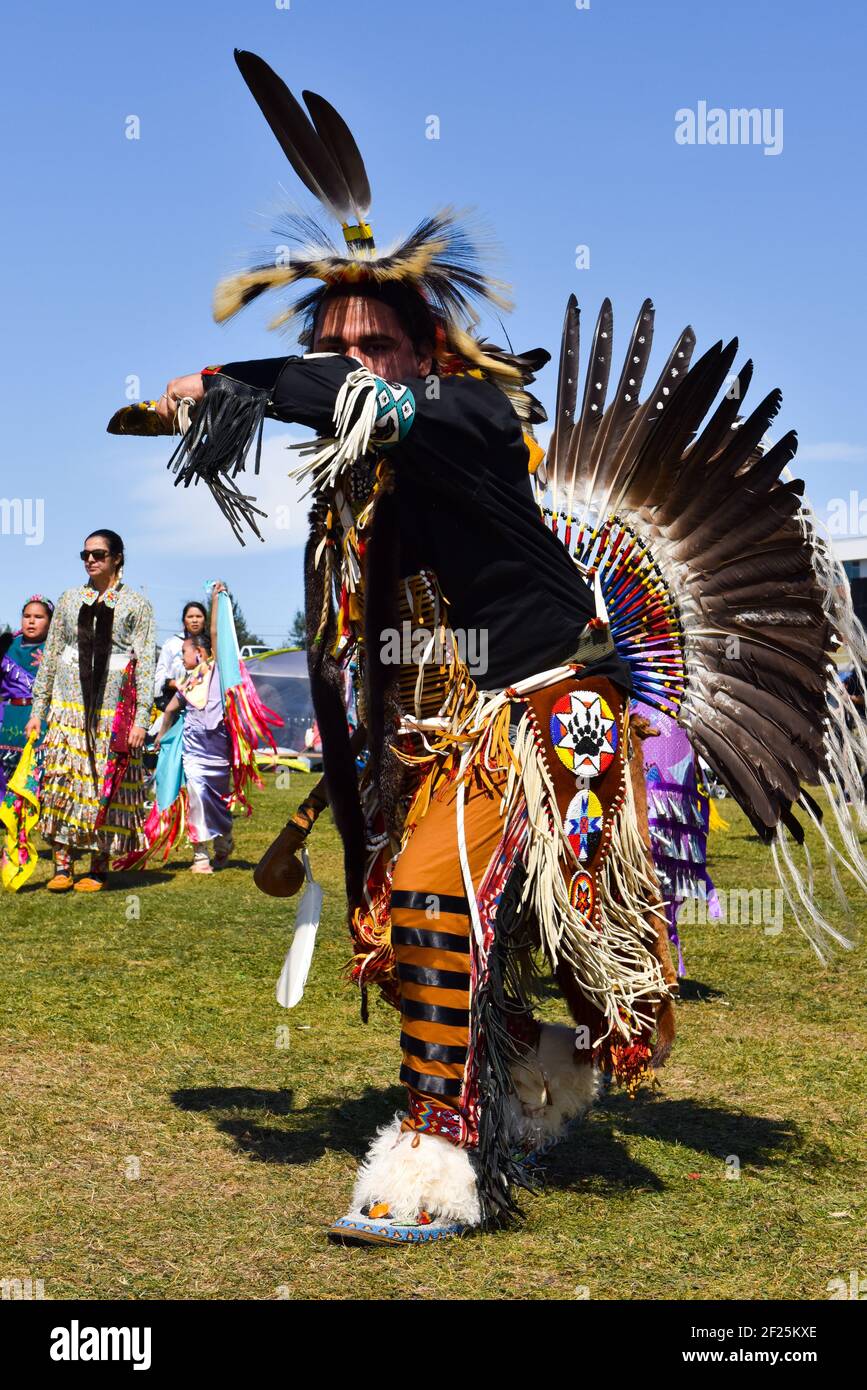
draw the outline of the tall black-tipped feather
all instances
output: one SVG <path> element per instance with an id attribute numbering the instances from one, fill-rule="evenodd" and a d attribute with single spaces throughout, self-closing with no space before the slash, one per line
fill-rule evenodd
<path id="1" fill-rule="evenodd" d="M 585 468 L 589 460 L 591 448 L 603 416 L 610 372 L 613 331 L 613 314 L 611 302 L 606 298 L 602 303 L 594 332 L 588 364 L 580 418 L 576 425 L 573 444 L 570 448 L 570 462 L 579 470 Z"/>
<path id="2" fill-rule="evenodd" d="M 548 451 L 549 466 L 548 471 L 554 488 L 561 480 L 561 475 L 573 426 L 577 396 L 579 360 L 580 313 L 575 295 L 571 294 L 568 299 L 562 334 L 554 425 Z"/>
<path id="3" fill-rule="evenodd" d="M 639 397 L 652 346 L 655 311 L 652 301 L 648 297 L 642 304 L 633 329 L 623 366 L 613 400 L 606 412 L 594 443 L 591 466 L 600 486 L 604 486 L 607 480 L 605 467 L 639 405 Z"/>
<path id="4" fill-rule="evenodd" d="M 778 413 L 782 403 L 782 394 L 778 389 L 774 389 L 765 397 L 749 416 L 732 431 L 726 444 L 712 462 L 713 470 L 719 469 L 724 472 L 731 469 L 736 463 L 740 467 L 754 454 L 765 435 L 771 423 Z M 756 456 L 754 463 L 759 460 Z"/>
<path id="5" fill-rule="evenodd" d="M 672 491 L 681 486 L 686 464 L 682 453 L 692 440 L 715 396 L 730 364 L 730 351 L 719 342 L 705 352 L 699 360 L 682 375 L 670 378 L 673 382 L 667 397 L 662 386 L 652 399 L 651 416 L 636 435 L 629 431 L 621 451 L 628 447 L 631 460 L 629 467 L 622 467 L 618 493 L 612 492 L 611 505 L 616 511 L 627 496 L 632 504 L 657 508 L 660 515 Z M 678 341 L 685 343 L 684 356 L 688 363 L 694 337 L 687 329 Z"/>
<path id="6" fill-rule="evenodd" d="M 663 408 L 658 414 L 658 421 L 646 437 L 638 452 L 633 471 L 632 485 L 640 488 L 652 503 L 659 488 L 666 494 L 682 466 L 680 461 L 684 450 L 691 441 L 719 389 L 729 365 L 729 351 L 719 342 L 708 349 L 689 371 L 678 387 L 671 408 Z"/>
<path id="7" fill-rule="evenodd" d="M 306 113 L 281 78 L 257 54 L 235 49 L 235 59 L 241 74 L 280 145 L 302 182 L 341 219 L 345 220 L 352 212 L 352 199 L 345 179 Z"/>
<path id="8" fill-rule="evenodd" d="M 345 121 L 331 104 L 318 94 L 305 90 L 302 95 L 319 136 L 345 180 L 356 215 L 361 220 L 369 209 L 371 202 L 371 191 L 363 159 L 350 129 Z"/>
<path id="9" fill-rule="evenodd" d="M 789 430 L 765 453 L 756 457 L 745 481 L 751 489 L 767 489 L 771 481 L 779 478 L 784 468 L 789 465 L 797 453 L 798 439 L 796 430 Z"/>
<path id="10" fill-rule="evenodd" d="M 610 370 L 613 328 L 613 314 L 610 300 L 606 298 L 602 303 L 595 327 L 587 368 L 580 416 L 572 431 L 562 477 L 559 482 L 561 497 L 565 497 L 566 510 L 571 514 L 573 509 L 574 485 L 576 477 L 586 472 L 593 440 L 600 425 L 604 411 Z"/>
<path id="11" fill-rule="evenodd" d="M 688 325 L 679 336 L 651 393 L 641 405 L 627 428 L 618 451 L 622 460 L 636 457 L 646 436 L 658 417 L 657 405 L 664 406 L 669 403 L 674 392 L 685 378 L 689 368 L 696 341 L 694 330 Z M 623 479 L 628 477 L 621 464 Z"/>
<path id="12" fill-rule="evenodd" d="M 752 362 L 748 361 L 741 370 L 735 384 L 723 398 L 690 449 L 686 452 L 678 479 L 662 503 L 659 517 L 660 523 L 666 523 L 672 518 L 680 515 L 682 509 L 689 501 L 693 494 L 696 479 L 711 458 L 725 445 L 738 414 L 741 401 L 751 378 L 753 369 Z M 737 347 L 737 340 L 733 339 L 727 350 L 733 362 Z"/>
<path id="13" fill-rule="evenodd" d="M 758 464 L 762 451 L 756 451 L 771 422 L 778 412 L 782 401 L 781 391 L 773 389 L 738 428 L 729 431 L 729 437 L 720 452 L 703 468 L 696 468 L 687 455 L 686 467 L 694 469 L 695 495 L 669 527 L 669 536 L 678 541 L 690 532 L 702 516 L 710 512 L 714 503 L 720 504 L 719 518 L 739 498 L 747 511 L 763 474 L 757 472 L 755 466 L 745 474 L 740 488 L 734 487 L 734 475 L 740 472 L 748 460 L 755 455 L 754 464 Z"/>

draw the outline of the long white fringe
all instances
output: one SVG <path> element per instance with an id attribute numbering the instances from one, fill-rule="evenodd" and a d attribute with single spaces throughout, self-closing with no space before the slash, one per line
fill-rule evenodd
<path id="1" fill-rule="evenodd" d="M 298 481 L 310 477 L 310 483 L 304 495 L 312 491 L 334 487 L 344 470 L 367 452 L 377 415 L 376 378 L 366 367 L 359 367 L 348 374 L 336 397 L 333 419 L 335 430 L 334 436 L 294 444 L 289 447 L 304 457 L 306 461 L 290 472 L 289 476 Z"/>
<path id="2" fill-rule="evenodd" d="M 610 844 L 595 886 L 604 913 L 604 930 L 599 933 L 571 902 L 563 865 L 575 860 L 557 805 L 554 788 L 536 745 L 532 723 L 526 715 L 519 726 L 514 753 L 522 769 L 518 777 L 531 829 L 526 860 L 527 878 L 521 903 L 528 903 L 539 924 L 543 943 L 553 965 L 564 959 L 573 970 L 584 994 L 606 1018 L 605 1038 L 614 1030 L 628 1039 L 636 1023 L 653 1026 L 654 1006 L 667 992 L 661 966 L 644 942 L 654 934 L 648 919 L 659 903 L 658 890 L 647 870 L 646 850 L 640 836 L 628 767 L 624 767 L 624 802 L 614 814 Z"/>
<path id="3" fill-rule="evenodd" d="M 527 806 L 528 832 L 522 905 L 529 904 L 538 921 L 546 954 L 554 965 L 565 959 L 574 971 L 582 992 L 604 1016 L 607 1027 L 595 1044 L 614 1031 L 629 1039 L 636 1022 L 652 1027 L 656 1002 L 668 993 L 660 965 L 644 942 L 655 936 L 649 919 L 661 908 L 658 886 L 648 870 L 646 850 L 639 831 L 631 777 L 624 766 L 624 802 L 613 815 L 611 842 L 597 882 L 605 919 L 604 932 L 596 931 L 571 902 L 564 864 L 579 867 L 560 815 L 553 785 L 536 743 L 531 717 L 525 714 L 519 724 L 501 803 L 504 824 L 523 805 Z M 480 693 L 471 712 L 453 723 L 442 718 L 417 719 L 405 715 L 401 728 L 417 733 L 430 750 L 425 735 L 449 732 L 464 743 L 459 777 L 471 762 L 486 760 L 486 742 L 496 715 L 512 696 Z M 511 688 L 518 695 L 529 694 L 574 674 L 572 667 L 560 667 L 532 676 Z M 461 863 L 468 899 L 474 905 L 475 896 L 466 858 L 464 842 L 460 843 Z M 458 788 L 458 831 L 462 842 L 461 792 Z M 474 916 L 474 932 L 478 935 L 482 927 Z"/>
<path id="4" fill-rule="evenodd" d="M 837 870 L 838 863 L 867 895 L 867 859 L 858 838 L 858 830 L 867 833 L 867 804 L 865 800 L 865 774 L 867 770 L 867 727 L 849 692 L 843 686 L 834 663 L 829 660 L 826 675 L 826 723 L 824 737 L 824 768 L 819 781 L 844 848 L 841 853 L 826 827 L 803 798 L 799 801 L 820 839 L 835 895 L 851 922 L 851 910 Z M 861 697 L 867 696 L 863 672 L 867 665 L 867 636 L 854 611 L 848 578 L 806 497 L 797 515 L 803 535 L 812 552 L 813 566 L 824 610 L 833 629 L 838 648 L 852 664 Z M 793 858 L 785 830 L 779 826 L 772 845 L 773 859 L 782 887 L 799 929 L 805 934 L 823 963 L 829 962 L 832 942 L 849 949 L 854 942 L 830 923 L 815 903 L 812 870 L 807 849 L 803 846 L 810 874 L 807 883 Z"/>

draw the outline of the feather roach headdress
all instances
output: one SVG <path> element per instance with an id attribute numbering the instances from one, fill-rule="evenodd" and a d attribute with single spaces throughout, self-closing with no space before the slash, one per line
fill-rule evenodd
<path id="1" fill-rule="evenodd" d="M 213 314 L 223 323 L 267 291 L 289 288 L 305 280 L 319 281 L 317 288 L 304 290 L 274 318 L 271 328 L 295 323 L 302 346 L 311 348 L 318 309 L 328 292 L 366 294 L 392 304 L 412 328 L 415 342 L 431 339 L 431 354 L 437 376 L 473 372 L 504 391 L 528 434 L 547 414 L 527 388 L 551 356 L 541 348 L 518 354 L 480 338 L 476 330 L 482 305 L 510 309 L 505 286 L 489 278 L 481 267 L 481 243 L 463 218 L 448 207 L 422 220 L 405 240 L 384 251 L 377 250 L 368 216 L 371 200 L 369 180 L 355 140 L 341 115 L 322 97 L 305 90 L 306 111 L 264 60 L 252 53 L 235 50 L 235 62 L 280 145 L 300 179 L 341 226 L 345 245 L 342 249 L 312 214 L 289 210 L 275 230 L 290 252 L 285 262 L 267 261 L 224 280 L 216 288 Z M 192 401 L 180 401 L 176 425 L 183 437 L 168 464 L 178 486 L 205 482 L 242 545 L 245 527 L 262 540 L 258 519 L 266 515 L 236 481 L 252 448 L 255 474 L 259 472 L 266 394 L 253 392 L 248 397 L 211 391 L 200 411 L 191 414 Z M 358 426 L 341 442 L 321 439 L 298 473 L 318 486 L 345 462 L 353 448 L 366 449 L 372 417 L 359 406 L 373 377 L 344 401 L 343 425 L 358 415 Z M 144 401 L 115 412 L 106 428 L 113 434 L 156 435 L 166 432 L 155 401 Z"/>
<path id="2" fill-rule="evenodd" d="M 537 354 L 514 355 L 478 338 L 473 332 L 482 304 L 511 309 L 506 286 L 489 278 L 481 269 L 479 247 L 461 216 L 448 207 L 422 220 L 405 240 L 382 251 L 377 248 L 368 218 L 372 193 L 362 156 L 347 124 L 330 103 L 313 92 L 303 91 L 306 112 L 277 74 L 257 55 L 236 49 L 235 58 L 241 74 L 298 177 L 342 226 L 343 249 L 310 214 L 287 213 L 277 231 L 293 247 L 286 264 L 261 264 L 223 280 L 215 289 L 214 312 L 217 322 L 226 321 L 266 291 L 286 289 L 304 280 L 317 280 L 330 289 L 376 290 L 397 283 L 414 290 L 425 304 L 435 324 L 434 352 L 440 371 L 476 369 L 510 394 L 520 416 L 528 422 L 545 418 L 537 402 L 522 390 L 542 363 Z M 272 320 L 272 329 L 302 319 L 301 340 L 309 342 L 310 322 L 322 289 L 302 293 Z"/>

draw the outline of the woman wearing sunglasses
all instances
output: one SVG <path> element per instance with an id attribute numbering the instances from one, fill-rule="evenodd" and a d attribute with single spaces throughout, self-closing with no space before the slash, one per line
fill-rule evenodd
<path id="1" fill-rule="evenodd" d="M 39 736 L 46 717 L 39 830 L 53 848 L 55 873 L 46 886 L 52 891 L 96 892 L 105 887 L 111 858 L 145 848 L 142 749 L 152 704 L 155 654 L 154 612 L 148 600 L 122 583 L 123 541 L 114 530 L 102 529 L 89 535 L 81 552 L 87 575 L 86 583 L 64 592 L 58 603 L 35 684 L 28 736 Z M 90 851 L 90 874 L 75 880 L 75 858 Z"/>

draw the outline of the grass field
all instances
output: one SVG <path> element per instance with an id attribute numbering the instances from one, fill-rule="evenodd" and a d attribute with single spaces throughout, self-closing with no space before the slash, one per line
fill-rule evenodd
<path id="1" fill-rule="evenodd" d="M 548 1163 L 546 1188 L 524 1200 L 526 1219 L 519 1229 L 423 1250 L 339 1249 L 326 1244 L 323 1228 L 346 1208 L 356 1164 L 373 1132 L 400 1106 L 398 1032 L 394 1011 L 372 1002 L 370 1024 L 359 1022 L 357 993 L 342 980 L 349 947 L 342 922 L 338 843 L 331 823 L 318 825 L 312 847 L 314 867 L 326 890 L 324 920 L 305 999 L 288 1014 L 274 1000 L 274 987 L 291 931 L 294 906 L 261 896 L 249 871 L 311 780 L 294 774 L 290 786 L 257 795 L 253 820 L 238 822 L 236 855 L 227 871 L 208 879 L 188 874 L 189 850 L 174 856 L 165 871 L 123 876 L 102 896 L 53 898 L 42 889 L 49 865 L 41 862 L 35 886 L 0 899 L 3 1106 L 0 1110 L 0 1278 L 44 1280 L 45 1297 L 209 1299 L 471 1297 L 490 1299 L 829 1298 L 828 1281 L 866 1275 L 864 949 L 845 955 L 835 970 L 823 970 L 789 919 L 776 937 L 757 925 L 696 925 L 685 930 L 688 975 L 675 1049 L 657 1092 L 611 1094 Z M 712 868 L 719 888 L 774 887 L 771 861 L 727 800 L 728 833 L 712 836 Z M 546 998 L 545 1016 L 562 1017 L 558 999 Z"/>

